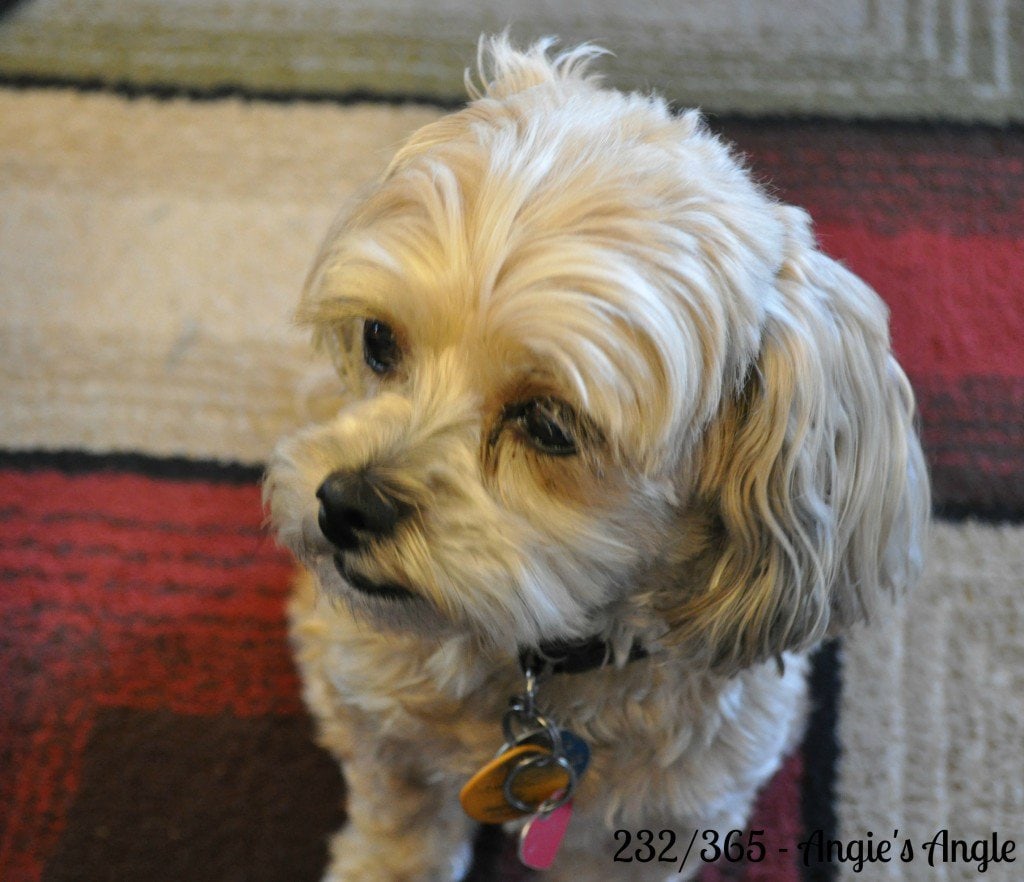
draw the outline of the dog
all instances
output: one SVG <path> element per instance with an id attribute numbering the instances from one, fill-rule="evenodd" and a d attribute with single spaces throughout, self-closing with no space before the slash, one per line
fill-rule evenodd
<path id="1" fill-rule="evenodd" d="M 268 466 L 264 490 L 272 528 L 303 566 L 290 608 L 291 636 L 321 742 L 343 762 L 349 820 L 333 841 L 326 879 L 338 882 L 457 880 L 465 872 L 476 825 L 459 804 L 465 784 L 515 747 L 543 754 L 563 776 L 556 790 L 506 824 L 513 832 L 570 804 L 574 814 L 544 878 L 575 881 L 686 878 L 700 867 L 631 860 L 643 831 L 700 832 L 699 847 L 743 830 L 755 796 L 802 734 L 808 653 L 825 638 L 880 615 L 914 581 L 922 562 L 930 499 L 910 385 L 890 351 L 887 310 L 872 289 L 817 248 L 808 215 L 771 197 L 696 111 L 674 113 L 662 98 L 606 89 L 591 68 L 603 50 L 588 44 L 557 53 L 548 39 L 521 50 L 501 35 L 480 40 L 477 81 L 467 76 L 469 102 L 410 136 L 381 178 L 344 213 L 316 259 L 296 313 L 338 368 L 341 401 L 335 413 L 281 441 Z M 589 769 L 569 769 L 560 734 L 587 745 Z M 509 787 L 512 761 L 494 780 Z"/>

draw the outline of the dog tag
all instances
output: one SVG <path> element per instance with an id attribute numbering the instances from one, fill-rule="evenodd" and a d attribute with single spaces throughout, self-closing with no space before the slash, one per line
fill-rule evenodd
<path id="1" fill-rule="evenodd" d="M 552 756 L 551 752 L 537 745 L 522 744 L 505 751 L 478 770 L 460 791 L 460 801 L 466 814 L 473 819 L 483 823 L 497 824 L 516 819 L 531 813 L 529 809 L 525 810 L 510 803 L 506 791 L 506 784 L 512 776 L 510 792 L 524 806 L 541 806 L 556 793 L 565 789 L 570 783 L 571 775 L 558 762 L 544 762 L 543 758 Z"/>
<path id="2" fill-rule="evenodd" d="M 573 811 L 571 799 L 547 814 L 538 814 L 531 818 L 521 830 L 518 851 L 519 862 L 532 869 L 539 870 L 547 870 L 554 861 L 565 835 Z"/>
<path id="3" fill-rule="evenodd" d="M 558 731 L 558 743 L 560 755 L 564 756 L 574 773 L 575 779 L 578 782 L 588 768 L 590 759 L 590 750 L 588 744 L 571 730 L 563 729 Z M 530 744 L 544 747 L 548 746 L 550 739 L 543 733 L 533 733 L 519 740 L 516 744 Z"/>
<path id="4" fill-rule="evenodd" d="M 559 733 L 563 754 L 574 771 L 576 780 L 580 780 L 588 767 L 590 759 L 590 750 L 587 742 L 571 731 L 563 729 Z"/>

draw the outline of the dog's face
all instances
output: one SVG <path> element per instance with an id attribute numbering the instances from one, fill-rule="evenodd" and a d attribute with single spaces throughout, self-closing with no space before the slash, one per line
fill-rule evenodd
<path id="1" fill-rule="evenodd" d="M 768 199 L 694 113 L 676 119 L 658 101 L 601 90 L 577 70 L 590 53 L 582 50 L 551 63 L 540 48 L 520 56 L 499 41 L 493 46 L 495 78 L 472 104 L 417 133 L 396 157 L 384 178 L 346 217 L 324 247 L 307 286 L 299 314 L 334 357 L 347 399 L 335 417 L 282 442 L 268 472 L 267 495 L 277 533 L 331 593 L 373 624 L 442 634 L 468 631 L 509 651 L 547 639 L 608 631 L 647 614 L 734 662 L 763 656 L 820 634 L 828 617 L 827 587 L 759 588 L 758 579 L 795 578 L 773 567 L 771 541 L 755 535 L 723 488 L 738 483 L 747 500 L 765 493 L 753 472 L 768 474 L 789 443 L 818 443 L 822 420 L 800 426 L 792 390 L 770 425 L 743 441 L 746 427 L 780 406 L 766 389 L 768 338 L 786 333 L 790 305 L 782 279 L 789 251 L 813 250 L 800 217 Z M 820 511 L 824 525 L 796 523 L 812 543 L 833 542 L 838 520 Z M 750 598 L 742 602 L 725 582 L 737 566 L 747 570 Z M 831 506 L 838 481 L 817 472 L 803 478 L 829 482 L 809 504 Z M 800 365 L 817 384 L 825 368 Z M 835 580 L 833 571 L 794 576 Z M 785 482 L 804 467 L 789 461 Z"/>

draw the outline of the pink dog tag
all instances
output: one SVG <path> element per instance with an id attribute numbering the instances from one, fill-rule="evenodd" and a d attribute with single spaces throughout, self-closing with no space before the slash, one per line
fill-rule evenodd
<path id="1" fill-rule="evenodd" d="M 572 815 L 572 801 L 570 800 L 547 815 L 534 815 L 521 830 L 518 854 L 521 863 L 532 869 L 545 870 L 551 866 L 559 850 Z"/>

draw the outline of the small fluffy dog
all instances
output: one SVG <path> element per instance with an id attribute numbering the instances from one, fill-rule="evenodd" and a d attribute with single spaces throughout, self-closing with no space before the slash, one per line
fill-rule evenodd
<path id="1" fill-rule="evenodd" d="M 345 401 L 332 417 L 281 442 L 268 469 L 266 495 L 276 533 L 307 569 L 291 606 L 293 640 L 322 743 L 343 761 L 348 787 L 348 826 L 334 839 L 327 878 L 336 882 L 455 880 L 464 872 L 474 825 L 458 805 L 459 788 L 499 749 L 509 696 L 523 691 L 523 657 L 539 662 L 539 708 L 589 745 L 592 762 L 573 793 L 575 816 L 547 878 L 578 881 L 679 878 L 666 863 L 615 862 L 616 830 L 728 831 L 744 827 L 753 799 L 801 733 L 807 651 L 902 590 L 919 570 L 929 497 L 908 381 L 890 353 L 886 309 L 871 289 L 816 248 L 807 214 L 770 197 L 694 111 L 676 115 L 659 98 L 606 90 L 585 70 L 600 50 L 586 45 L 553 57 L 550 40 L 518 52 L 502 37 L 481 41 L 480 79 L 467 106 L 419 130 L 398 152 L 381 180 L 345 216 L 322 248 L 298 312 L 336 361 Z"/>

